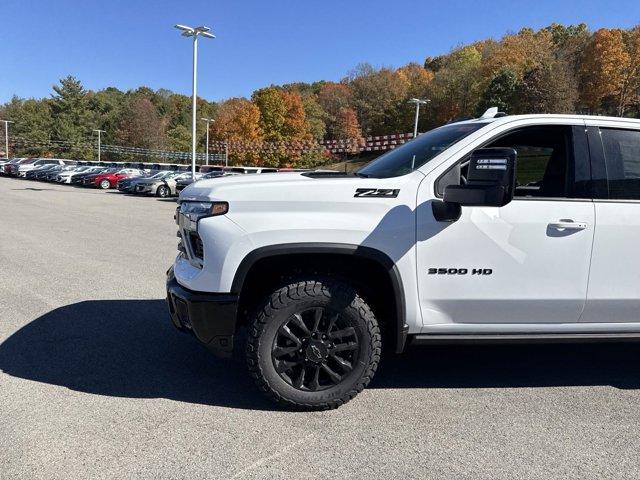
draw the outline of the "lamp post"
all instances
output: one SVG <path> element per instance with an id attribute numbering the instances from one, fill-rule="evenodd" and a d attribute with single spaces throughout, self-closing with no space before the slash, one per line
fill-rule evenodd
<path id="1" fill-rule="evenodd" d="M 207 166 L 209 163 L 209 128 L 210 122 L 213 122 L 214 120 L 210 118 L 206 118 L 202 117 L 201 120 L 206 122 L 206 148 L 205 161 Z"/>
<path id="2" fill-rule="evenodd" d="M 0 120 L 0 121 L 4 122 L 5 126 L 5 154 L 7 161 L 9 158 L 9 145 L 8 128 L 8 124 L 11 123 L 15 123 L 12 121 L 4 120 Z"/>
<path id="3" fill-rule="evenodd" d="M 106 133 L 106 131 L 98 129 L 94 129 L 93 132 L 97 132 L 98 136 L 97 153 L 97 161 L 100 162 L 101 160 L 101 133 Z"/>
<path id="4" fill-rule="evenodd" d="M 418 123 L 419 117 L 420 105 L 426 105 L 431 100 L 425 100 L 416 98 L 412 98 L 407 102 L 410 103 L 415 103 L 416 107 L 416 110 L 414 126 L 414 131 L 413 138 L 417 138 L 418 128 Z"/>
<path id="5" fill-rule="evenodd" d="M 179 24 L 174 27 L 182 31 L 182 36 L 193 38 L 193 59 L 192 82 L 192 179 L 195 180 L 196 158 L 196 106 L 197 84 L 197 53 L 198 37 L 203 36 L 209 38 L 215 38 L 214 34 L 208 33 L 210 28 L 205 26 L 195 27 L 195 28 Z"/>

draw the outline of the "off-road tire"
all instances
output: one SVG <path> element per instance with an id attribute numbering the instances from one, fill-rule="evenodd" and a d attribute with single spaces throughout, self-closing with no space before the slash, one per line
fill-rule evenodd
<path id="1" fill-rule="evenodd" d="M 337 408 L 352 399 L 368 385 L 376 371 L 381 356 L 381 337 L 378 323 L 371 309 L 352 286 L 344 282 L 326 278 L 306 278 L 279 288 L 265 299 L 259 306 L 250 320 L 247 337 L 246 356 L 249 371 L 259 389 L 271 399 L 286 408 L 294 410 L 324 410 Z M 351 326 L 358 344 L 358 350 L 354 354 L 351 370 L 337 384 L 318 391 L 302 390 L 289 383 L 277 372 L 272 352 L 281 333 L 281 327 L 289 321 L 295 313 L 323 308 L 326 315 L 336 316 L 339 311 L 340 323 Z"/>

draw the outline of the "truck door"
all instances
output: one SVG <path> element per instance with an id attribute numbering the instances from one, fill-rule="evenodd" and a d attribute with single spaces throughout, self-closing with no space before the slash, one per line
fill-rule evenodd
<path id="1" fill-rule="evenodd" d="M 515 199 L 503 207 L 462 207 L 461 218 L 451 223 L 436 222 L 429 208 L 419 207 L 417 218 L 417 256 L 419 295 L 426 331 L 450 329 L 461 333 L 501 331 L 515 330 L 542 331 L 553 323 L 576 323 L 581 315 L 585 302 L 594 229 L 594 205 L 584 192 L 589 179 L 589 158 L 584 125 L 527 126 L 509 131 L 480 146 L 485 147 L 510 147 L 517 151 Z M 465 182 L 465 157 L 434 184 L 429 178 L 422 182 L 418 196 L 418 205 L 428 205 L 433 195 L 443 192 L 445 181 L 452 183 L 451 171 L 459 172 L 459 182 Z"/>
<path id="2" fill-rule="evenodd" d="M 588 129 L 594 175 L 594 200 L 597 223 L 595 234 L 586 307 L 580 321 L 587 323 L 629 323 L 640 322 L 640 129 L 618 122 L 599 122 L 590 120 Z"/>

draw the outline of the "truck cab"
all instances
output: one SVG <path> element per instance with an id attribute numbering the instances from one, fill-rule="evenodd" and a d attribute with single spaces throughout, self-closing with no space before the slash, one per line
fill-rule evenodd
<path id="1" fill-rule="evenodd" d="M 313 172 L 231 177 L 199 182 L 182 191 L 176 216 L 181 242 L 167 281 L 169 307 L 174 326 L 192 333 L 217 354 L 230 355 L 237 329 L 245 326 L 249 333 L 245 352 L 251 373 L 262 391 L 287 407 L 309 409 L 335 408 L 356 395 L 373 376 L 382 352 L 402 352 L 407 343 L 531 341 L 624 340 L 640 338 L 640 259 L 634 250 L 640 239 L 640 120 L 570 115 L 505 116 L 491 108 L 483 117 L 441 126 L 387 153 L 353 174 Z"/>

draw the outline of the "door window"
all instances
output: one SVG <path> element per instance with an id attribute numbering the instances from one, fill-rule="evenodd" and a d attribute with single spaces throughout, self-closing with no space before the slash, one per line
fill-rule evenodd
<path id="1" fill-rule="evenodd" d="M 610 199 L 628 199 L 635 200 L 640 199 L 640 131 L 619 129 L 600 128 L 605 158 Z"/>
<path id="2" fill-rule="evenodd" d="M 512 148 L 517 151 L 516 182 L 515 198 L 525 198 L 530 197 L 553 198 L 563 198 L 576 196 L 574 186 L 575 180 L 573 144 L 572 137 L 572 126 L 535 126 L 522 128 L 508 133 L 493 141 L 483 146 L 483 148 L 501 147 Z M 468 164 L 468 157 L 444 175 L 438 183 L 437 194 L 442 195 L 446 186 L 453 183 L 466 183 Z"/>

